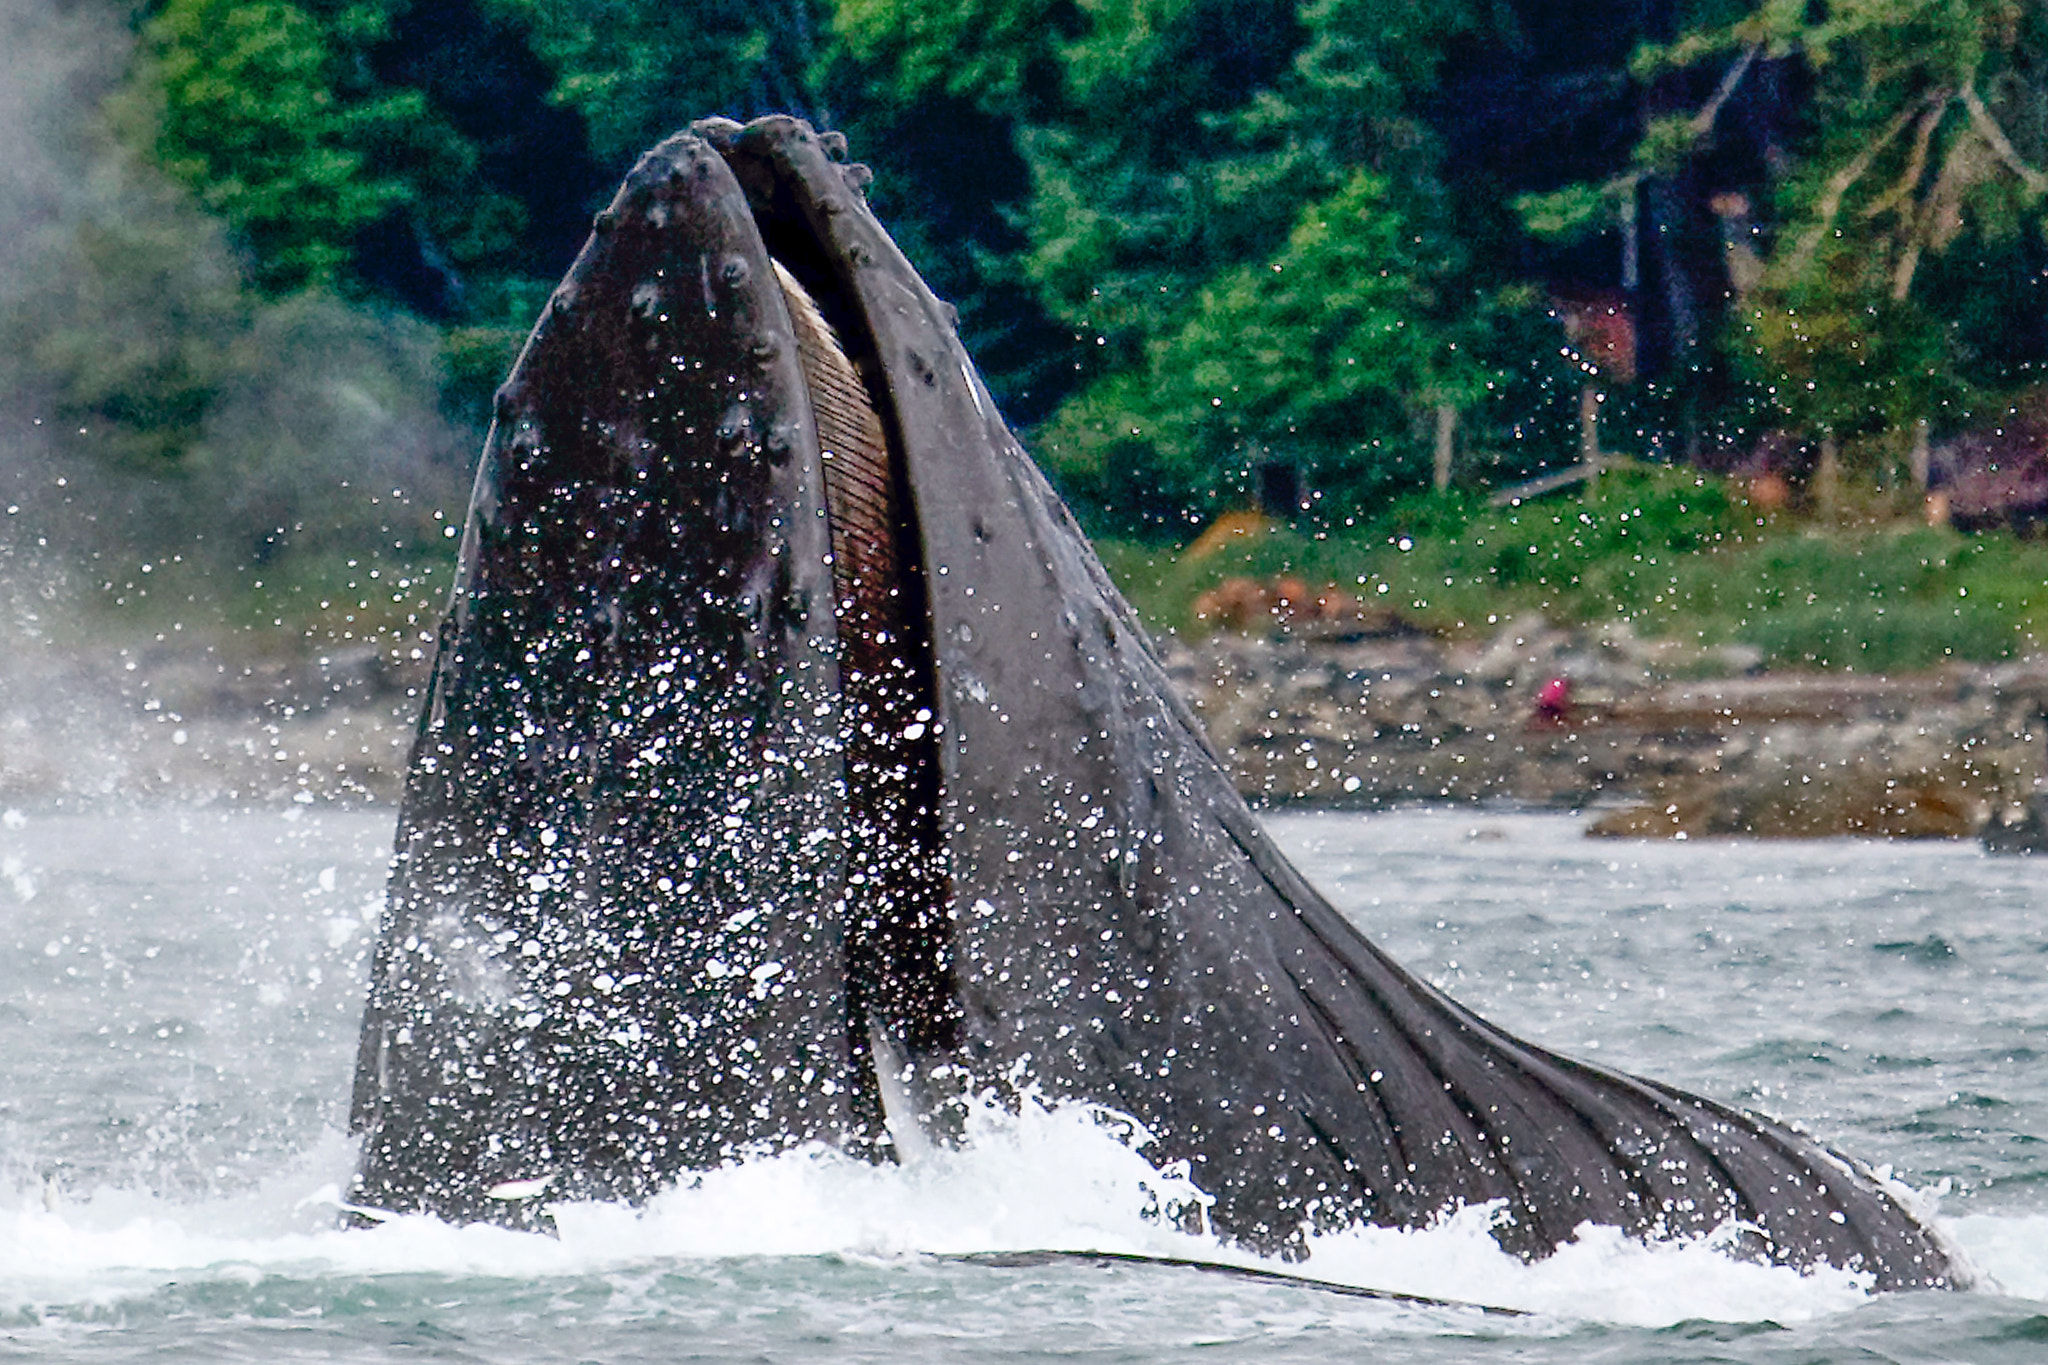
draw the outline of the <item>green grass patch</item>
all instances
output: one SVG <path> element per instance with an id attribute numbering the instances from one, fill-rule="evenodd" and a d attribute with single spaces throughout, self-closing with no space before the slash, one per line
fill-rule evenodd
<path id="1" fill-rule="evenodd" d="M 266 564 L 229 566 L 172 556 L 114 567 L 100 561 L 101 574 L 87 582 L 79 628 L 89 633 L 202 640 L 250 657 L 280 657 L 369 645 L 387 648 L 431 643 L 455 575 L 456 540 L 445 543 L 293 553 Z"/>
<path id="2" fill-rule="evenodd" d="M 1193 604 L 1202 593 L 1233 576 L 1267 580 L 1290 574 L 1316 587 L 1332 584 L 1446 634 L 1478 636 L 1512 615 L 1535 611 L 1564 624 L 1623 618 L 1645 637 L 1753 645 L 1774 666 L 1872 670 L 1921 668 L 1952 660 L 1991 661 L 2026 653 L 2048 638 L 2048 547 L 1998 532 L 1972 536 L 1900 522 L 1834 530 L 1762 514 L 1723 481 L 1683 470 L 1644 470 L 1605 474 L 1592 492 L 1495 510 L 1469 497 L 1416 497 L 1394 502 L 1368 520 L 1316 532 L 1276 527 L 1196 559 L 1176 549 L 1112 542 L 1100 546 L 1111 572 L 1155 628 L 1197 633 Z"/>

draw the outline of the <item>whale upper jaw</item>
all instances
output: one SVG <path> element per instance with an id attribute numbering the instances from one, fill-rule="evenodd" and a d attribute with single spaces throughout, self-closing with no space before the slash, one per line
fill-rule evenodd
<path id="1" fill-rule="evenodd" d="M 360 1054 L 352 1122 L 366 1134 L 352 1204 L 537 1225 L 540 1197 L 645 1197 L 681 1173 L 814 1140 L 879 1154 L 944 1132 L 952 1096 L 1018 1088 L 1128 1113 L 1201 1185 L 1217 1234 L 1268 1251 L 1299 1249 L 1308 1233 L 1359 1221 L 1420 1227 L 1462 1204 L 1499 1201 L 1501 1243 L 1540 1256 L 1594 1221 L 1655 1238 L 1736 1226 L 1753 1255 L 1867 1270 L 1883 1288 L 1958 1284 L 1962 1262 L 1866 1172 L 1789 1129 L 1672 1089 L 1567 1060 L 1498 1031 L 1389 961 L 1288 866 L 1244 806 L 1071 517 L 1004 426 L 937 301 L 868 210 L 841 144 L 794 119 L 699 123 L 640 160 L 551 301 L 499 396 L 412 767 Z M 869 431 L 865 484 L 833 464 Z"/>

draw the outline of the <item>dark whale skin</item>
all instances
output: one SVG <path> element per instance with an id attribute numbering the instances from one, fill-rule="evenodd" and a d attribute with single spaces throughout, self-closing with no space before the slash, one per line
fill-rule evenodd
<path id="1" fill-rule="evenodd" d="M 1949 1247 L 1862 1168 L 1785 1126 L 1664 1086 L 1566 1059 L 1493 1028 L 1388 959 L 1287 865 L 1237 794 L 1070 515 L 1004 425 L 937 301 L 868 210 L 834 140 L 793 119 L 706 121 L 643 158 L 578 261 L 509 380 L 485 457 L 407 800 L 359 1066 L 355 1118 L 367 1135 L 356 1203 L 520 1223 L 538 1204 L 488 1196 L 503 1181 L 549 1179 L 548 1195 L 640 1196 L 685 1171 L 811 1139 L 886 1153 L 878 1059 L 937 1134 L 962 1093 L 1102 1104 L 1146 1125 L 1156 1161 L 1186 1160 L 1216 1234 L 1268 1252 L 1297 1253 L 1309 1233 L 1359 1223 L 1424 1227 L 1460 1206 L 1498 1201 L 1495 1237 L 1515 1253 L 1545 1255 L 1590 1221 L 1654 1239 L 1737 1225 L 1736 1245 L 1762 1259 L 1863 1270 L 1882 1288 L 1960 1287 L 1969 1273 Z M 943 906 L 877 908 L 863 902 L 862 855 L 844 836 L 863 786 L 846 772 L 821 460 L 787 313 L 767 281 L 769 252 L 812 292 L 858 359 L 896 451 L 927 621 L 933 720 L 916 739 L 936 769 Z M 682 652 L 708 671 L 689 701 L 647 710 L 644 668 Z M 649 280 L 702 279 L 652 325 L 633 310 Z M 676 787 L 637 775 L 630 758 L 658 740 L 683 751 Z M 889 914 L 922 951 L 867 952 L 861 927 Z M 451 984 L 496 971 L 510 983 L 494 997 Z M 646 360 L 667 350 L 718 361 L 691 371 Z M 757 796 L 737 814 L 716 798 L 744 781 Z M 879 974 L 923 974 L 901 991 L 858 984 Z M 716 288 L 724 260 L 747 261 L 729 295 Z M 629 992 L 612 965 L 632 957 L 641 978 Z M 733 906 L 763 906 L 734 939 Z"/>

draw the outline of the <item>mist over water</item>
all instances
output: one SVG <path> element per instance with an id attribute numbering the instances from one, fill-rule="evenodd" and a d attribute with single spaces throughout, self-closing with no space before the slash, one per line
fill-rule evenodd
<path id="1" fill-rule="evenodd" d="M 402 694 L 424 667 L 423 632 L 444 589 L 479 433 L 444 405 L 443 341 L 430 327 L 373 301 L 317 288 L 266 294 L 252 283 L 252 260 L 222 224 L 148 161 L 148 93 L 133 81 L 133 13 L 103 0 L 0 0 L 0 367 L 0 804 L 148 800 L 164 793 L 230 802 L 394 790 L 416 705 Z M 339 700 L 354 703 L 356 716 L 316 715 Z"/>
<path id="2" fill-rule="evenodd" d="M 1731 1261 L 1706 1244 L 1646 1248 L 1599 1230 L 1533 1266 L 1500 1255 L 1477 1209 L 1423 1233 L 1358 1230 L 1319 1238 L 1291 1274 L 1527 1310 L 1526 1318 L 1369 1301 L 1161 1266 L 1066 1263 L 1000 1268 L 945 1259 L 956 1253 L 1064 1248 L 1247 1263 L 1243 1254 L 1176 1231 L 1162 1212 L 1198 1196 L 1177 1172 L 1155 1170 L 1129 1123 L 1081 1109 L 978 1113 L 968 1147 L 885 1169 L 810 1149 L 708 1173 L 640 1208 L 558 1205 L 558 1239 L 404 1217 L 365 1232 L 335 1226 L 354 1152 L 342 1132 L 364 977 L 388 856 L 390 814 L 315 807 L 265 812 L 162 810 L 115 816 L 12 810 L 0 826 L 0 1332 L 14 1346 L 54 1360 L 168 1352 L 187 1358 L 942 1359 L 1052 1355 L 1159 1361 L 1218 1346 L 1262 1359 L 1681 1360 L 2031 1359 L 2048 1284 L 2048 1212 L 2039 1139 L 2048 1105 L 2037 1058 L 2048 1015 L 2030 861 L 1987 861 L 1970 846 L 1848 843 L 1683 845 L 1584 841 L 1573 818 L 1456 812 L 1281 816 L 1275 830 L 1308 873 L 1388 949 L 1489 1017 L 1547 1043 L 1793 1119 L 1918 1190 L 1991 1281 L 1977 1293 L 1868 1297 L 1853 1275 L 1798 1273 Z"/>
<path id="3" fill-rule="evenodd" d="M 430 327 L 367 299 L 348 299 L 317 284 L 293 293 L 262 293 L 251 281 L 251 259 L 222 224 L 146 159 L 151 98 L 128 69 L 135 40 L 126 9 L 90 1 L 0 0 L 0 138 L 10 151 L 0 175 L 0 581 L 0 632 L 48 623 L 55 611 L 32 612 L 24 602 L 133 609 L 154 596 L 150 620 L 170 625 L 185 600 L 229 597 L 289 556 L 387 557 L 438 545 L 441 517 L 458 516 L 478 436 L 466 415 L 443 412 L 441 342 Z"/>

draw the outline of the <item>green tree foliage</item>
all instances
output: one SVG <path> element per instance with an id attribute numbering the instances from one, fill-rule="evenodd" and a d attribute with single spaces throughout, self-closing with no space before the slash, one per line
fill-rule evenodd
<path id="1" fill-rule="evenodd" d="M 1718 16 L 1635 56 L 1633 74 L 1646 81 L 1688 71 L 1715 71 L 1721 88 L 1696 112 L 1650 120 L 1635 147 L 1630 168 L 1604 185 L 1577 185 L 1521 203 L 1532 229 L 1558 234 L 1604 225 L 1642 178 L 1705 162 L 1714 154 L 1716 112 L 1729 91 L 1768 61 L 1802 73 L 1807 83 L 1804 128 L 1780 173 L 1758 189 L 1770 234 L 1756 238 L 1762 271 L 1733 309 L 1725 334 L 1737 366 L 1777 421 L 1808 434 L 1847 436 L 1895 430 L 1968 408 L 1975 384 L 2011 382 L 2018 362 L 2048 357 L 2011 354 L 2011 341 L 2039 328 L 2016 327 L 1992 299 L 1991 280 L 2033 273 L 2008 262 L 2039 258 L 2048 149 L 2048 15 L 2007 0 L 1839 0 L 1825 6 L 1767 0 L 1732 18 Z M 1960 273 L 1944 260 L 1961 247 L 1972 259 Z M 1992 336 L 2007 355 L 1986 354 Z"/>
<path id="2" fill-rule="evenodd" d="M 145 8 L 116 126 L 184 193 L 145 222 L 91 214 L 70 223 L 38 315 L 77 318 L 21 343 L 55 412 L 119 466 L 258 469 L 221 455 L 222 407 L 264 413 L 239 378 L 257 361 L 250 337 L 306 355 L 325 337 L 364 374 L 445 375 L 449 395 L 480 405 L 612 179 L 639 150 L 693 117 L 789 110 L 845 127 L 878 174 L 871 202 L 945 296 L 1009 413 L 1040 423 L 1036 444 L 1071 491 L 1129 521 L 1180 525 L 1242 495 L 1259 465 L 1291 464 L 1334 517 L 1426 476 L 1440 412 L 1456 412 L 1463 470 L 1502 474 L 1575 457 L 1578 378 L 1563 373 L 1551 297 L 1630 296 L 1647 377 L 1608 403 L 1610 448 L 1682 450 L 1704 425 L 1777 425 L 1871 445 L 2034 381 L 2048 357 L 2048 11 L 2011 0 L 1586 0 L 1567 8 L 1530 0 L 980 0 L 783 0 L 662 5 L 633 0 L 160 0 Z M 379 350 L 323 310 L 402 303 L 439 330 L 392 321 Z"/>
<path id="3" fill-rule="evenodd" d="M 547 83 L 517 18 L 462 0 L 169 0 L 143 25 L 130 78 L 116 105 L 125 136 L 230 229 L 255 283 L 273 298 L 308 289 L 400 303 L 444 323 L 451 401 L 481 416 L 547 289 L 582 237 L 599 183 L 590 166 L 580 119 L 540 103 Z M 168 447 L 190 440 L 182 429 L 163 438 Z"/>
<path id="4" fill-rule="evenodd" d="M 84 553 L 148 558 L 179 550 L 224 567 L 265 561 L 284 551 L 353 546 L 365 553 L 432 542 L 434 514 L 458 503 L 470 436 L 440 415 L 438 341 L 422 324 L 349 305 L 325 292 L 304 291 L 273 301 L 251 288 L 223 229 L 176 188 L 118 160 L 96 168 L 92 193 L 68 209 L 69 224 L 31 253 L 32 285 L 14 295 L 0 330 L 0 388 L 12 408 L 46 414 L 38 433 L 75 504 L 89 509 L 71 538 Z M 19 500 L 47 502 L 49 488 Z"/>
<path id="5" fill-rule="evenodd" d="M 157 163 L 232 229 L 248 251 L 258 282 L 274 293 L 304 287 L 405 288 L 390 257 L 411 255 L 414 272 L 439 270 L 447 276 L 438 293 L 412 282 L 413 300 L 445 313 L 459 306 L 450 292 L 475 277 L 488 301 L 494 276 L 521 273 L 520 249 L 531 250 L 529 206 L 481 168 L 488 149 L 458 129 L 421 84 L 386 79 L 379 73 L 408 39 L 406 29 L 433 20 L 432 11 L 406 0 L 295 4 L 288 0 L 169 0 L 143 28 L 137 68 L 126 98 L 132 139 L 150 146 Z M 465 13 L 485 33 L 473 49 L 481 54 L 493 36 L 480 11 Z M 551 189 L 579 193 L 574 163 L 558 168 L 572 180 Z"/>
<path id="6" fill-rule="evenodd" d="M 836 0 L 833 28 L 848 53 L 869 70 L 882 74 L 879 81 L 899 103 L 946 97 L 991 113 L 1015 116 L 1047 109 L 1057 84 L 1061 48 L 1078 19 L 1070 0 L 971 0 L 955 5 L 905 5 L 896 0 Z"/>
<path id="7" fill-rule="evenodd" d="M 1759 44 L 1802 54 L 1815 73 L 1816 131 L 1796 172 L 1783 183 L 1780 237 L 1762 288 L 1743 315 L 1746 356 L 1757 377 L 1779 385 L 1775 398 L 1792 422 L 1821 432 L 1904 426 L 1961 399 L 1953 296 L 1927 289 L 1925 267 L 1970 234 L 1980 245 L 2013 244 L 2023 231 L 2038 232 L 2048 175 L 2037 168 L 2048 149 L 2048 75 L 2027 58 L 2043 52 L 2048 26 L 2038 8 L 1991 0 L 1936 4 L 1856 0 L 1835 4 L 1821 23 L 1808 23 L 1766 7 L 1754 24 Z"/>
<path id="8" fill-rule="evenodd" d="M 1092 344 L 1091 362 L 1097 372 L 1137 363 L 1149 338 L 1171 328 L 1209 277 L 1282 240 L 1301 198 L 1274 211 L 1230 190 L 1224 165 L 1239 149 L 1230 118 L 1245 101 L 1284 72 L 1300 37 L 1293 5 L 1269 0 L 1084 0 L 1079 33 L 1061 48 L 1061 104 L 1022 139 L 1035 183 L 1026 221 L 1030 244 L 1024 266 L 1055 316 Z"/>
<path id="9" fill-rule="evenodd" d="M 1243 491 L 1257 465 L 1280 459 L 1301 469 L 1338 514 L 1390 484 L 1427 480 L 1429 439 L 1421 430 L 1435 406 L 1470 409 L 1508 379 L 1487 354 L 1496 303 L 1466 288 L 1456 243 L 1439 231 L 1419 231 L 1383 176 L 1361 171 L 1333 195 L 1308 206 L 1273 260 L 1226 271 L 1201 291 L 1191 314 L 1178 329 L 1150 343 L 1144 365 L 1107 379 L 1062 411 L 1041 442 L 1058 469 L 1097 503 L 1133 517 L 1146 509 L 1130 505 L 1129 473 L 1148 466 L 1157 472 L 1143 493 L 1186 509 L 1209 508 Z"/>
<path id="10" fill-rule="evenodd" d="M 1554 356 L 1556 347 L 1530 331 L 1535 291 L 1489 266 L 1505 223 L 1499 207 L 1466 207 L 1424 113 L 1447 57 L 1463 45 L 1512 42 L 1513 18 L 1484 3 L 1417 7 L 1376 0 L 1315 0 L 1300 10 L 1301 40 L 1291 59 L 1190 146 L 1169 140 L 1147 151 L 1184 157 L 1169 175 L 1088 134 L 1044 135 L 1032 265 L 1071 319 L 1092 328 L 1108 374 L 1065 405 L 1040 443 L 1065 482 L 1126 520 L 1178 521 L 1241 495 L 1257 466 L 1279 460 L 1306 475 L 1327 516 L 1343 513 L 1393 484 L 1428 480 L 1435 409 L 1462 413 L 1468 427 L 1509 390 L 1529 396 L 1508 344 Z M 1081 48 L 1086 75 L 1107 90 L 1135 37 L 1125 25 L 1095 36 L 1100 49 Z"/>
<path id="11" fill-rule="evenodd" d="M 14 30 L 24 48 L 0 55 L 0 83 L 16 81 L 14 176 L 0 202 L 19 231 L 7 241 L 0 291 L 0 408 L 10 416 L 0 478 L 15 514 L 1 533 L 16 548 L 31 544 L 43 568 L 89 562 L 94 580 L 138 574 L 137 562 L 181 560 L 219 570 L 309 549 L 346 547 L 359 558 L 442 542 L 432 516 L 458 504 L 470 436 L 441 417 L 439 344 L 429 327 L 312 287 L 279 294 L 255 288 L 258 235 L 233 228 L 162 172 L 153 138 L 135 147 L 137 82 L 122 75 L 125 35 L 92 11 L 75 11 Z M 339 280 L 346 260 L 334 255 L 319 270 Z"/>
<path id="12" fill-rule="evenodd" d="M 1301 10 L 1307 36 L 1285 80 L 1256 93 L 1235 121 L 1249 152 L 1232 161 L 1229 172 L 1235 198 L 1251 200 L 1315 198 L 1342 183 L 1351 167 L 1370 167 L 1398 183 L 1401 195 L 1426 198 L 1442 194 L 1440 139 L 1423 114 L 1422 103 L 1436 90 L 1446 59 L 1461 45 L 1511 47 L 1517 38 L 1514 14 L 1488 0 L 1456 0 L 1429 6 L 1404 5 L 1395 0 L 1313 0 Z"/>
<path id="13" fill-rule="evenodd" d="M 493 8 L 527 25 L 534 49 L 557 74 L 551 98 L 583 114 L 598 159 L 619 174 L 642 149 L 695 118 L 713 113 L 742 118 L 768 112 L 810 112 L 815 106 L 810 73 L 817 56 L 817 19 L 808 0 L 697 0 L 687 5 L 644 3 L 639 0 L 487 0 Z"/>
<path id="14" fill-rule="evenodd" d="M 327 25 L 288 0 L 170 0 L 143 29 L 140 96 L 153 123 L 153 149 L 160 165 L 244 239 L 262 282 L 279 289 L 332 284 L 352 258 L 355 235 L 408 200 L 408 187 L 393 176 L 374 172 L 364 147 L 422 119 L 420 100 L 399 92 L 349 98 L 344 43 L 375 37 L 383 16 L 367 7 L 350 7 Z"/>
<path id="15" fill-rule="evenodd" d="M 93 214 L 36 255 L 34 285 L 11 304 L 6 340 L 17 362 L 9 379 L 32 392 L 40 389 L 58 439 L 118 468 L 136 472 L 173 471 L 196 440 L 252 311 L 237 260 L 218 228 L 174 192 L 145 183 L 121 186 L 107 197 L 112 205 L 142 213 Z"/>

